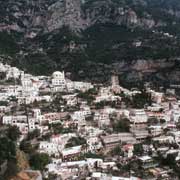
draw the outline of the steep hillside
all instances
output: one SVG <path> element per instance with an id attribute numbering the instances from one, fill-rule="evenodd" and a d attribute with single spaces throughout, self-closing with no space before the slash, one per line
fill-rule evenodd
<path id="1" fill-rule="evenodd" d="M 115 72 L 120 76 L 121 81 L 130 82 L 134 82 L 146 80 L 167 83 L 171 82 L 176 83 L 180 83 L 180 1 L 176 0 L 93 0 L 37 0 L 8 0 L 0 2 L 0 15 L 1 19 L 0 24 L 0 53 L 12 56 L 11 63 L 23 69 L 36 74 L 48 74 L 55 70 L 63 70 L 72 72 L 72 78 L 90 79 L 96 81 L 108 81 L 110 75 Z"/>

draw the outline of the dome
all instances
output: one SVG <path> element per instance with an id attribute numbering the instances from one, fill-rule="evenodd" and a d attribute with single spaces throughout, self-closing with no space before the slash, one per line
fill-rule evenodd
<path id="1" fill-rule="evenodd" d="M 53 73 L 52 76 L 54 78 L 59 78 L 64 77 L 64 72 L 57 71 Z"/>

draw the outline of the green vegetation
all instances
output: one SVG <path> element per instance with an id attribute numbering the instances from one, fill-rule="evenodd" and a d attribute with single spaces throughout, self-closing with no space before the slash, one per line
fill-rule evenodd
<path id="1" fill-rule="evenodd" d="M 97 93 L 96 89 L 91 89 L 85 92 L 79 92 L 79 95 L 78 93 L 77 97 L 87 101 L 89 105 L 90 104 L 95 100 L 95 97 L 93 96 L 97 95 Z"/>
<path id="2" fill-rule="evenodd" d="M 7 106 L 8 104 L 8 102 L 6 101 L 0 101 L 0 106 Z"/>
<path id="3" fill-rule="evenodd" d="M 142 91 L 141 94 L 137 94 L 132 97 L 132 106 L 135 108 L 144 108 L 145 105 L 151 105 L 152 101 L 151 100 L 151 95 L 147 93 L 144 91 Z"/>
<path id="4" fill-rule="evenodd" d="M 27 154 L 31 155 L 32 154 L 35 152 L 35 148 L 34 147 L 31 143 L 30 141 L 24 140 L 22 142 L 21 140 L 20 146 L 20 150 L 21 150 Z"/>
<path id="5" fill-rule="evenodd" d="M 145 91 L 143 90 L 142 89 L 141 93 L 136 94 L 131 97 L 132 96 L 126 96 L 123 94 L 121 95 L 123 103 L 124 101 L 125 103 L 128 107 L 137 108 L 139 109 L 144 108 L 145 105 L 149 105 L 147 106 L 151 105 L 152 101 L 151 99 L 151 95 Z"/>
<path id="6" fill-rule="evenodd" d="M 17 163 L 16 152 L 16 142 L 19 137 L 20 133 L 18 128 L 13 126 L 8 126 L 10 127 L 6 127 L 3 129 L 1 129 L 0 134 L 0 165 L 1 165 L 6 162 L 7 162 L 7 167 L 6 171 L 4 175 L 2 175 L 2 178 L 7 179 L 12 176 L 16 174 L 18 171 Z"/>
<path id="7" fill-rule="evenodd" d="M 115 121 L 112 123 L 113 131 L 114 132 L 129 132 L 130 124 L 130 123 L 129 119 L 125 118 L 122 118 L 122 119 Z"/>
<path id="8" fill-rule="evenodd" d="M 17 56 L 8 61 L 14 65 L 20 67 L 26 71 L 36 74 L 44 74 L 48 75 L 55 70 L 66 70 L 73 73 L 72 76 L 74 79 L 78 78 L 94 79 L 97 81 L 101 78 L 108 80 L 106 79 L 110 78 L 105 76 L 110 74 L 114 67 L 106 66 L 106 64 L 110 65 L 113 63 L 123 62 L 122 61 L 131 63 L 133 60 L 142 59 L 147 60 L 151 59 L 155 60 L 160 59 L 167 59 L 180 56 L 179 36 L 180 34 L 180 24 L 178 15 L 174 12 L 171 13 L 169 10 L 177 10 L 180 8 L 180 4 L 178 0 L 165 1 L 149 0 L 113 0 L 109 1 L 101 0 L 96 1 L 92 0 L 86 0 L 86 3 L 82 5 L 83 11 L 90 14 L 94 9 L 98 10 L 95 18 L 92 22 L 98 22 L 90 27 L 77 33 L 64 26 L 60 29 L 49 33 L 39 33 L 39 36 L 33 39 L 24 39 L 24 34 L 13 31 L 9 33 L 5 32 L 0 32 L 0 54 L 17 55 Z M 17 24 L 25 32 L 24 18 L 15 18 L 10 12 L 14 13 L 14 9 L 11 9 L 11 4 L 2 2 L 0 15 L 2 24 Z M 117 14 L 120 6 L 125 10 L 125 15 L 128 10 L 132 10 L 136 12 L 138 18 L 142 18 L 137 26 L 132 26 L 127 23 L 127 17 L 122 17 L 122 22 L 120 26 L 119 24 L 121 16 Z M 27 2 L 18 0 L 17 7 L 20 9 L 29 9 L 29 3 L 27 6 Z M 154 20 L 157 26 L 151 29 L 140 24 L 146 20 L 147 20 L 147 24 L 152 23 L 148 21 Z M 178 37 L 172 38 L 166 37 L 159 31 L 168 32 Z M 139 41 L 143 43 L 138 47 L 134 46 L 134 42 Z M 24 51 L 23 55 L 15 54 L 20 50 Z M 71 44 L 75 45 L 74 49 L 69 48 Z M 52 3 L 46 2 L 47 7 Z M 35 8 L 35 12 L 39 10 L 39 8 Z M 125 72 L 123 76 L 128 76 Z"/>
<path id="9" fill-rule="evenodd" d="M 17 141 L 17 140 L 20 136 L 21 133 L 20 132 L 18 127 L 14 126 L 9 126 L 9 128 L 7 130 L 7 135 L 9 139 L 13 141 Z"/>
<path id="10" fill-rule="evenodd" d="M 53 134 L 59 134 L 72 133 L 73 131 L 73 129 L 71 128 L 64 128 L 62 124 L 61 123 L 58 123 L 54 124 L 50 124 L 49 126 Z"/>
<path id="11" fill-rule="evenodd" d="M 179 166 L 177 164 L 179 163 L 176 162 L 176 158 L 178 154 L 179 153 L 175 153 L 171 154 L 168 154 L 166 158 L 165 158 L 161 155 L 160 154 L 157 160 L 161 163 L 160 164 L 164 166 L 169 166 L 172 170 L 173 168 L 174 172 L 179 176 L 177 177 L 180 177 Z"/>
<path id="12" fill-rule="evenodd" d="M 120 146 L 116 146 L 111 152 L 111 153 L 114 157 L 116 155 L 123 156 L 123 153 Z"/>
<path id="13" fill-rule="evenodd" d="M 140 157 L 143 153 L 143 148 L 142 144 L 135 144 L 134 147 L 134 152 L 133 150 L 134 155 L 140 155 Z"/>
<path id="14" fill-rule="evenodd" d="M 0 72 L 0 80 L 4 80 L 6 77 L 6 73 L 4 72 Z"/>
<path id="15" fill-rule="evenodd" d="M 4 161 L 8 160 L 6 161 L 14 161 L 16 158 L 16 153 L 15 146 L 14 142 L 13 142 L 9 139 L 6 137 L 2 137 L 4 138 L 0 138 L 0 163 L 1 165 Z"/>
<path id="16" fill-rule="evenodd" d="M 27 138 L 27 140 L 32 140 L 39 137 L 40 135 L 40 130 L 36 129 L 34 130 L 33 131 L 28 133 Z"/>
<path id="17" fill-rule="evenodd" d="M 100 154 L 97 154 L 89 152 L 84 154 L 85 158 L 98 158 L 103 159 L 104 157 L 104 156 Z"/>
<path id="18" fill-rule="evenodd" d="M 40 171 L 44 170 L 45 166 L 49 163 L 50 163 L 50 156 L 49 158 L 48 154 L 42 153 L 37 153 L 33 155 L 32 155 L 30 159 L 30 164 L 33 169 L 38 170 L 42 170 Z"/>
<path id="19" fill-rule="evenodd" d="M 67 148 L 75 146 L 84 145 L 86 144 L 86 140 L 84 138 L 80 137 L 73 137 L 69 139 L 66 145 L 66 149 Z"/>
<path id="20" fill-rule="evenodd" d="M 19 51 L 19 48 L 14 38 L 11 34 L 9 34 L 6 32 L 0 32 L 0 54 L 13 55 Z"/>
<path id="21" fill-rule="evenodd" d="M 24 68 L 29 72 L 36 74 L 43 74 L 48 75 L 52 73 L 53 71 L 58 70 L 66 69 L 68 71 L 73 72 L 73 77 L 77 78 L 85 78 L 89 79 L 98 75 L 99 78 L 104 75 L 105 71 L 103 67 L 98 63 L 109 64 L 116 63 L 122 61 L 122 60 L 131 63 L 132 60 L 143 59 L 147 60 L 150 59 L 156 60 L 157 59 L 168 59 L 172 57 L 180 56 L 180 49 L 178 39 L 176 39 L 165 37 L 161 34 L 152 33 L 152 31 L 146 29 L 136 28 L 132 29 L 125 26 L 120 26 L 113 24 L 97 24 L 83 31 L 80 37 L 64 27 L 52 35 L 48 34 L 41 36 L 36 39 L 31 43 L 36 43 L 41 42 L 44 49 L 45 53 L 37 52 L 34 53 L 30 52 L 21 60 L 15 60 L 15 65 L 19 67 Z M 76 43 L 77 49 L 73 51 L 69 51 L 69 44 L 72 42 Z M 142 46 L 136 47 L 132 44 L 139 39 L 142 43 Z M 110 72 L 108 68 L 107 73 Z M 80 72 L 83 70 L 82 74 Z M 179 29 L 176 31 L 179 32 Z"/>

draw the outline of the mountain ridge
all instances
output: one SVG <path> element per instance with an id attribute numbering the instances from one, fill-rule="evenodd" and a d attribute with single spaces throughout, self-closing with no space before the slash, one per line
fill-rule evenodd
<path id="1" fill-rule="evenodd" d="M 149 0 L 94 0 L 78 1 L 68 0 L 38 0 L 40 1 L 18 0 L 16 2 L 9 0 L 0 4 L 1 13 L 0 30 L 0 53 L 14 57 L 8 62 L 32 73 L 39 74 L 50 73 L 54 70 L 64 70 L 72 72 L 72 77 L 103 82 L 108 80 L 111 74 L 115 73 L 119 75 L 122 81 L 128 82 L 145 81 L 172 82 L 180 83 L 179 73 L 180 75 L 179 66 L 180 49 L 179 45 L 180 33 L 180 2 L 176 0 L 159 0 L 161 1 Z"/>

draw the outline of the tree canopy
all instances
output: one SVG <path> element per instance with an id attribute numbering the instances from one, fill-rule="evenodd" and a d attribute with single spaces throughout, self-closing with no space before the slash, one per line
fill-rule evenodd
<path id="1" fill-rule="evenodd" d="M 50 163 L 50 158 L 48 154 L 44 153 L 35 153 L 30 159 L 30 164 L 33 169 L 38 170 L 42 170 L 40 171 L 44 170 L 45 166 L 49 163 Z"/>

